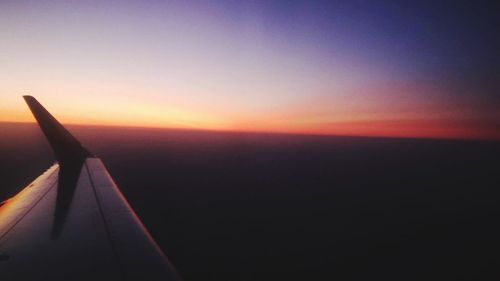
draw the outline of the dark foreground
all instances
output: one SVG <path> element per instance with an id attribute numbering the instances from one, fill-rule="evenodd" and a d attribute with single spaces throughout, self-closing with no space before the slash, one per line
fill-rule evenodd
<path id="1" fill-rule="evenodd" d="M 500 231 L 498 226 L 500 215 L 500 142 L 443 141 L 399 139 L 300 136 L 263 134 L 219 133 L 196 131 L 68 126 L 87 148 L 102 158 L 118 185 L 159 244 L 186 280 L 341 280 L 498 280 L 500 276 Z M 0 201 L 13 195 L 52 164 L 54 157 L 36 125 L 0 123 Z"/>

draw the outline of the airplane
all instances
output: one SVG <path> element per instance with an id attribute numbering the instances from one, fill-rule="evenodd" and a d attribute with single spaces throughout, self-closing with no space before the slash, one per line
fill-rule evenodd
<path id="1" fill-rule="evenodd" d="M 157 280 L 174 281 L 181 280 L 179 275 L 143 225 L 109 174 L 102 161 L 88 150 L 66 129 L 32 96 L 23 96 L 55 154 L 57 162 L 16 195 L 0 204 L 0 281 L 19 280 L 25 281 L 38 280 Z"/>

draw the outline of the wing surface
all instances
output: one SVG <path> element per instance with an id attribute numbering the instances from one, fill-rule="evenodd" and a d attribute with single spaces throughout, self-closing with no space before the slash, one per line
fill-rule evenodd
<path id="1" fill-rule="evenodd" d="M 0 208 L 0 280 L 180 280 L 176 272 L 136 215 L 114 182 L 101 160 L 93 156 L 76 141 L 78 150 L 85 156 L 81 162 L 73 163 L 66 158 L 61 159 L 15 196 L 1 203 Z M 66 133 L 61 137 L 73 136 L 62 127 Z"/>

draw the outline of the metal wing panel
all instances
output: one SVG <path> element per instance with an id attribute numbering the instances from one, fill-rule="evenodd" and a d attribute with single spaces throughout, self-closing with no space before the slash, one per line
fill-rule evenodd
<path id="1" fill-rule="evenodd" d="M 40 200 L 45 193 L 56 184 L 57 178 L 57 174 L 59 166 L 56 163 L 15 196 L 1 203 L 0 210 L 0 241 L 24 215 Z"/>
<path id="2" fill-rule="evenodd" d="M 0 250 L 4 255 L 8 255 L 8 259 L 0 262 L 0 272 L 2 280 L 88 280 L 94 278 L 109 280 L 122 280 L 120 275 L 119 268 L 104 229 L 104 223 L 100 218 L 98 208 L 88 174 L 83 172 L 80 174 L 75 192 L 74 199 L 61 235 L 52 237 L 52 228 L 54 223 L 55 205 L 57 197 L 58 167 L 56 166 L 50 177 L 40 182 L 40 186 L 50 186 L 39 200 L 32 200 L 30 190 L 23 190 L 13 204 L 19 204 L 23 206 L 30 206 L 20 220 L 16 222 L 0 240 Z"/>
<path id="3" fill-rule="evenodd" d="M 89 173 L 92 181 L 95 188 L 97 200 L 100 205 L 104 220 L 112 243 L 120 263 L 125 280 L 179 280 L 177 273 L 142 224 L 116 185 L 99 158 L 88 158 L 84 164 Z"/>
<path id="4" fill-rule="evenodd" d="M 0 280 L 8 280 L 171 280 L 179 280 L 175 271 L 143 226 L 115 184 L 100 160 L 96 158 L 88 158 L 81 169 L 69 210 L 59 235 L 54 236 L 52 231 L 55 223 L 56 207 L 60 171 L 59 166 L 55 165 L 26 188 L 0 208 L 0 254 L 9 257 L 0 262 Z"/>

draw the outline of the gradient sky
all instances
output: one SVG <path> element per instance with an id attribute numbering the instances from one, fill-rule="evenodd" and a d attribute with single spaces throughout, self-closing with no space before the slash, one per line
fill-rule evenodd
<path id="1" fill-rule="evenodd" d="M 500 139 L 500 9 L 491 1 L 417 1 L 413 2 L 395 1 L 1 1 L 0 6 L 0 121 L 33 122 L 32 118 L 20 95 L 32 94 L 64 123 L 217 129 L 223 130 L 267 131 L 322 134 Z"/>

